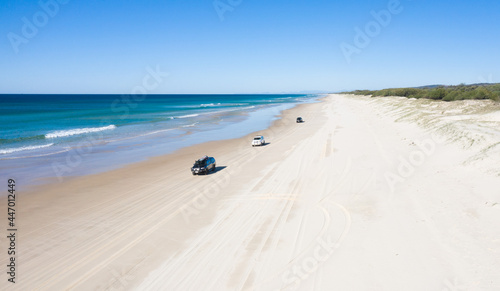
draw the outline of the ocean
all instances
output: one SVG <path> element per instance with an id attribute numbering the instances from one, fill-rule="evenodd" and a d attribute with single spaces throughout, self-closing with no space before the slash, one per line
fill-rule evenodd
<path id="1" fill-rule="evenodd" d="M 87 95 L 0 95 L 0 177 L 18 178 L 26 185 L 43 183 L 47 178 L 56 177 L 59 181 L 66 177 L 100 172 L 155 156 L 169 153 L 183 147 L 214 140 L 236 138 L 243 136 L 251 132 L 267 128 L 280 112 L 301 103 L 313 102 L 321 95 L 313 94 L 281 94 L 277 95 Z"/>

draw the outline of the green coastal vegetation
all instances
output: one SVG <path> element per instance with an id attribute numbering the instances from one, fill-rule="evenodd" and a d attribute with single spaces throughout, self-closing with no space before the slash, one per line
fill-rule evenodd
<path id="1" fill-rule="evenodd" d="M 500 83 L 483 83 L 479 84 L 474 84 L 468 85 L 462 84 L 453 86 L 435 85 L 412 88 L 393 88 L 378 90 L 358 90 L 347 93 L 358 95 L 370 95 L 373 97 L 394 96 L 398 96 L 410 98 L 424 98 L 436 100 L 449 101 L 473 99 L 490 99 L 496 101 L 500 101 Z"/>

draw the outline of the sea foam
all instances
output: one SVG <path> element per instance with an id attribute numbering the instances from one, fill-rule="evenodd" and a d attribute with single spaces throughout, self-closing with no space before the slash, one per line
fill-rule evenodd
<path id="1" fill-rule="evenodd" d="M 187 118 L 196 117 L 200 115 L 198 114 L 187 114 L 189 115 L 178 116 L 174 117 L 180 119 Z"/>
<path id="2" fill-rule="evenodd" d="M 0 154 L 8 154 L 21 151 L 25 151 L 39 149 L 49 147 L 53 145 L 53 143 L 50 143 L 50 144 L 35 146 L 27 146 L 15 148 L 11 148 L 0 150 Z"/>
<path id="3" fill-rule="evenodd" d="M 111 130 L 116 128 L 116 126 L 114 125 L 108 125 L 110 126 L 91 128 L 81 128 L 68 130 L 64 130 L 51 132 L 45 135 L 45 138 L 48 139 L 54 138 L 65 137 L 75 135 L 90 133 L 103 131 L 106 130 Z"/>

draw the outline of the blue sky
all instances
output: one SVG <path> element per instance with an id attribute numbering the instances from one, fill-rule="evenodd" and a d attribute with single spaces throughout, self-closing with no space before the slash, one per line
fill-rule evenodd
<path id="1" fill-rule="evenodd" d="M 370 89 L 437 84 L 450 84 L 487 82 L 500 82 L 500 2 L 491 0 L 463 1 L 392 0 L 388 1 L 253 0 L 153 1 L 102 0 L 98 1 L 53 0 L 31 1 L 0 0 L 0 93 L 130 93 L 134 87 L 140 85 L 149 68 L 158 68 L 169 75 L 147 93 L 268 93 Z M 356 46 L 355 39 L 359 31 L 365 35 L 363 46 Z M 372 15 L 372 11 L 390 17 L 381 22 Z M 341 46 L 357 50 L 347 58 Z M 27 29 L 25 20 L 37 29 L 36 33 Z M 40 3 L 50 3 L 49 15 Z M 217 12 L 214 3 L 221 9 Z"/>

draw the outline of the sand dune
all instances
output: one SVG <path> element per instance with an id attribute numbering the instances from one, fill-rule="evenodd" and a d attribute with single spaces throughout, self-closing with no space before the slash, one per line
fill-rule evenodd
<path id="1" fill-rule="evenodd" d="M 500 113 L 498 104 L 487 101 L 440 102 L 392 97 L 380 98 L 340 95 L 330 95 L 320 103 L 301 105 L 284 112 L 281 119 L 268 129 L 260 132 L 270 144 L 254 148 L 250 146 L 251 137 L 209 143 L 187 148 L 170 155 L 102 174 L 77 178 L 22 195 L 19 200 L 19 277 L 15 287 L 19 290 L 282 290 L 499 290 L 500 285 Z M 206 176 L 192 176 L 189 169 L 194 159 L 206 153 L 217 158 L 217 172 Z M 301 124 L 294 123 L 297 116 L 302 116 L 306 122 Z"/>

